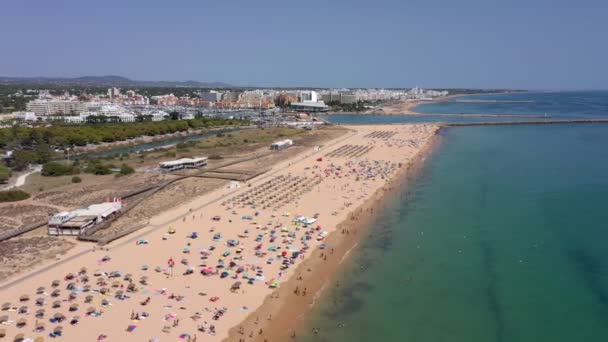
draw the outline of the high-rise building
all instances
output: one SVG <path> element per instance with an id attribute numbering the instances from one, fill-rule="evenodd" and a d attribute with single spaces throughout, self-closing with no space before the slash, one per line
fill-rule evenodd
<path id="1" fill-rule="evenodd" d="M 120 90 L 117 88 L 113 87 L 108 89 L 108 95 L 110 98 L 114 98 L 115 97 L 120 96 Z"/>
<path id="2" fill-rule="evenodd" d="M 205 92 L 200 94 L 201 99 L 205 101 L 214 102 L 218 102 L 222 100 L 222 93 L 212 90 L 208 91 L 210 92 Z"/>
<path id="3" fill-rule="evenodd" d="M 314 91 L 303 91 L 301 92 L 300 93 L 300 101 L 303 102 L 318 102 L 318 93 Z"/>
<path id="4" fill-rule="evenodd" d="M 301 91 L 299 95 L 301 102 L 291 103 L 290 108 L 296 111 L 307 112 L 323 112 L 328 110 L 328 106 L 322 101 L 319 101 L 319 97 L 317 92 L 313 91 Z"/>
<path id="5" fill-rule="evenodd" d="M 231 91 L 223 94 L 222 99 L 223 101 L 228 102 L 238 102 L 242 93 L 243 92 L 235 91 Z"/>

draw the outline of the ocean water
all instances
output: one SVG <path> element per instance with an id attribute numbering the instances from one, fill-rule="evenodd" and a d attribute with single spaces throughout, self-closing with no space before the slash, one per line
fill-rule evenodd
<path id="1" fill-rule="evenodd" d="M 507 117 L 503 118 L 499 117 L 464 117 L 456 115 L 450 116 L 432 116 L 410 115 L 389 115 L 359 114 L 353 114 L 346 113 L 342 114 L 323 115 L 321 118 L 331 123 L 338 124 L 346 124 L 350 125 L 357 124 L 392 124 L 415 123 L 458 123 L 481 122 L 495 122 L 499 121 L 503 122 L 510 121 L 537 121 L 543 119 L 538 117 L 532 118 L 511 118 Z"/>
<path id="2" fill-rule="evenodd" d="M 608 117 L 608 91 L 585 92 L 534 93 L 492 94 L 462 96 L 448 102 L 424 104 L 416 107 L 415 111 L 428 114 L 433 113 L 457 114 L 464 113 L 477 113 L 503 115 L 508 114 L 537 116 L 546 114 L 556 119 L 567 118 L 585 118 Z M 462 101 L 476 101 L 476 100 L 497 102 L 459 102 Z"/>
<path id="3" fill-rule="evenodd" d="M 369 233 L 336 275 L 337 284 L 332 284 L 308 318 L 305 329 L 298 334 L 297 341 L 455 341 L 478 342 L 529 341 L 608 341 L 608 211 L 606 207 L 608 195 L 608 124 L 578 124 L 572 125 L 455 127 L 444 130 L 437 148 L 428 158 L 422 169 L 394 201 L 381 210 Z M 318 335 L 311 332 L 313 327 L 319 329 Z"/>
<path id="4" fill-rule="evenodd" d="M 349 114 L 340 114 L 321 116 L 330 122 L 339 124 L 410 123 L 430 122 L 439 123 L 443 122 L 450 123 L 519 121 L 562 119 L 608 118 L 608 91 L 602 91 L 591 92 L 530 93 L 496 94 L 475 95 L 463 96 L 447 102 L 437 102 L 419 105 L 413 110 L 421 114 L 456 114 L 452 116 L 371 115 Z M 498 117 L 464 117 L 457 114 L 482 114 L 496 115 Z M 475 101 L 477 100 L 497 102 L 457 102 L 460 101 Z M 511 117 L 507 115 L 516 115 L 522 117 Z"/>

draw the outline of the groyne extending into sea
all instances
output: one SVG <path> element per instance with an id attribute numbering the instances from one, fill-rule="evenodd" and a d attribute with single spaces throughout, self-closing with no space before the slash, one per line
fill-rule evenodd
<path id="1" fill-rule="evenodd" d="M 578 124 L 601 123 L 608 123 L 608 119 L 571 119 L 567 120 L 547 120 L 525 121 L 515 121 L 493 122 L 479 122 L 457 123 L 448 123 L 442 124 L 445 126 L 455 127 L 464 126 L 494 126 L 517 125 L 530 125 L 553 124 Z"/>
<path id="2" fill-rule="evenodd" d="M 430 114 L 411 112 L 413 113 L 402 114 L 409 116 L 417 116 L 432 117 L 436 116 L 455 117 L 462 117 L 481 118 L 485 117 L 504 118 L 550 118 L 550 116 L 542 115 L 534 115 L 512 114 L 456 114 L 434 113 Z M 387 114 L 390 115 L 395 115 L 393 114 Z"/>

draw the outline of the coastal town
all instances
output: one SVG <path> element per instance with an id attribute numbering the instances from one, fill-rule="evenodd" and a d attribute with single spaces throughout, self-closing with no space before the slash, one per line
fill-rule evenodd
<path id="1" fill-rule="evenodd" d="M 405 176 L 430 147 L 438 125 L 400 125 L 380 130 L 374 126 L 331 126 L 318 115 L 342 112 L 372 113 L 406 104 L 413 105 L 447 96 L 448 92 L 416 88 L 395 90 L 381 89 L 175 89 L 166 95 L 156 88 L 76 88 L 22 89 L 8 95 L 11 100 L 24 99 L 23 110 L 1 114 L 0 143 L 4 186 L 0 193 L 0 292 L 1 296 L 0 335 L 30 341 L 48 338 L 72 340 L 225 340 L 261 340 L 293 332 L 267 328 L 272 312 L 264 323 L 249 323 L 252 316 L 277 310 L 279 301 L 267 301 L 290 288 L 300 298 L 320 291 L 318 280 L 346 252 L 351 229 L 343 225 L 348 220 L 365 219 L 364 207 L 382 199 L 390 184 Z M 282 313 L 277 321 L 289 316 Z"/>
<path id="2" fill-rule="evenodd" d="M 605 200 L 608 195 L 608 44 L 602 44 L 608 31 L 608 1 L 373 1 L 130 1 L 31 0 L 1 2 L 0 27 L 3 36 L 0 63 L 0 342 L 512 342 L 608 341 L 608 257 Z"/>
<path id="3" fill-rule="evenodd" d="M 84 90 L 74 94 L 67 90 L 62 93 L 52 92 L 47 89 L 23 89 L 7 96 L 14 98 L 27 98 L 24 110 L 0 114 L 0 121 L 6 124 L 12 120 L 27 122 L 60 122 L 78 124 L 97 122 L 129 122 L 160 121 L 172 119 L 191 120 L 198 116 L 213 116 L 247 118 L 259 123 L 284 122 L 289 119 L 289 113 L 327 113 L 333 109 L 341 111 L 349 109 L 357 104 L 361 104 L 361 109 L 369 110 L 388 102 L 413 102 L 428 101 L 449 95 L 447 91 L 429 90 L 418 88 L 393 90 L 387 89 L 325 89 L 309 90 L 255 89 L 249 90 L 227 89 L 220 90 L 204 89 L 191 89 L 181 96 L 177 96 L 172 93 L 159 95 L 148 96 L 140 94 L 136 90 L 111 87 L 104 93 L 89 93 Z"/>

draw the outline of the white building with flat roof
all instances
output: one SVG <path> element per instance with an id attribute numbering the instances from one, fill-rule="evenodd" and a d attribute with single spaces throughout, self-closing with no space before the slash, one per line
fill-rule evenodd
<path id="1" fill-rule="evenodd" d="M 319 100 L 319 96 L 317 92 L 313 91 L 303 91 L 299 93 L 300 102 L 291 103 L 290 108 L 295 111 L 302 112 L 323 112 L 328 111 L 328 107 L 323 101 Z"/>
<path id="2" fill-rule="evenodd" d="M 286 139 L 284 140 L 278 141 L 271 144 L 270 149 L 272 150 L 276 150 L 278 151 L 286 149 L 293 145 L 293 141 L 290 139 Z"/>
<path id="3" fill-rule="evenodd" d="M 207 157 L 199 157 L 195 158 L 184 158 L 176 160 L 163 162 L 159 163 L 159 168 L 163 171 L 167 171 L 169 172 L 189 168 L 199 168 L 207 165 L 208 159 Z"/>
<path id="4" fill-rule="evenodd" d="M 37 121 L 37 116 L 35 112 L 16 112 L 12 114 L 14 114 L 14 118 L 19 120 L 30 121 Z"/>
<path id="5" fill-rule="evenodd" d="M 300 112 L 327 112 L 330 108 L 322 101 L 318 102 L 301 102 L 291 103 L 290 108 L 295 111 Z"/>
<path id="6" fill-rule="evenodd" d="M 200 94 L 200 98 L 205 101 L 214 102 L 218 102 L 222 100 L 222 93 L 212 90 L 208 91 L 210 92 L 201 92 Z"/>
<path id="7" fill-rule="evenodd" d="M 83 111 L 86 111 L 88 107 L 88 103 L 76 100 L 46 99 L 38 99 L 30 101 L 26 104 L 26 108 L 28 112 L 34 112 L 38 115 L 58 115 L 77 114 Z"/>
<path id="8" fill-rule="evenodd" d="M 120 212 L 122 208 L 122 202 L 117 201 L 98 204 L 94 204 L 86 208 L 77 209 L 72 211 L 67 211 L 58 213 L 52 216 L 48 223 L 48 235 L 66 235 L 77 236 L 84 233 L 89 229 L 109 219 Z"/>

